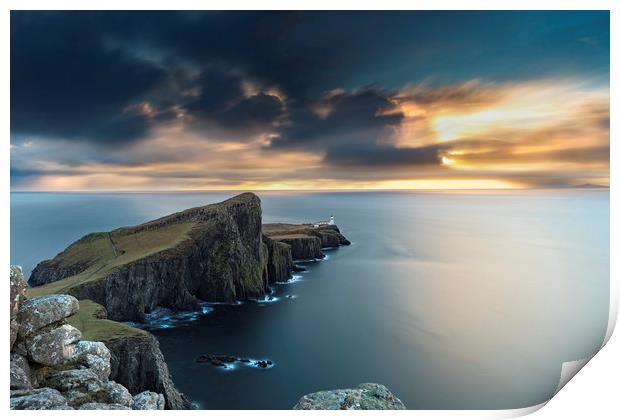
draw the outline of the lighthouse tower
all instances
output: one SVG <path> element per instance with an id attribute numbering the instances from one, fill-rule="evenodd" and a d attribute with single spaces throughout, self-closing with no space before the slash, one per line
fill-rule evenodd
<path id="1" fill-rule="evenodd" d="M 335 216 L 331 215 L 333 216 L 330 216 L 329 225 L 335 225 Z"/>

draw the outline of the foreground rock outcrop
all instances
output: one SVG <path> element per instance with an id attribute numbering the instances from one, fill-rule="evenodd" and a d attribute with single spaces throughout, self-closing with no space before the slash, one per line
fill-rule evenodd
<path id="1" fill-rule="evenodd" d="M 303 396 L 293 408 L 297 410 L 406 410 L 405 405 L 383 385 L 374 383 L 364 383 L 353 389 L 343 389 L 327 391 L 321 391 Z"/>
<path id="2" fill-rule="evenodd" d="M 21 267 L 11 266 L 11 323 L 17 331 L 15 340 L 11 343 L 10 366 L 10 409 L 163 409 L 165 405 L 165 396 L 151 392 L 138 394 L 134 397 L 123 385 L 109 379 L 111 371 L 111 353 L 103 343 L 81 340 L 81 331 L 67 323 L 67 318 L 78 313 L 79 305 L 75 297 L 67 295 L 50 295 L 42 297 L 27 299 Z"/>

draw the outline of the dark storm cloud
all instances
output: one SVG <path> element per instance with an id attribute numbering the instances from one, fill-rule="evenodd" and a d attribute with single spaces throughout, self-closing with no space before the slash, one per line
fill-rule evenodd
<path id="1" fill-rule="evenodd" d="M 209 114 L 211 107 L 238 98 L 238 79 L 244 75 L 265 85 L 278 87 L 299 107 L 316 99 L 326 91 L 338 87 L 350 88 L 362 81 L 396 87 L 438 72 L 428 57 L 429 48 L 443 45 L 440 70 L 452 69 L 450 80 L 458 79 L 459 69 L 465 68 L 501 77 L 500 71 L 508 72 L 512 78 L 519 75 L 514 66 L 516 50 L 529 60 L 524 69 L 559 69 L 557 63 L 568 60 L 572 66 L 600 71 L 608 60 L 603 13 L 570 13 L 520 12 L 513 13 L 342 12 L 11 12 L 11 131 L 118 143 L 141 137 L 156 120 L 150 120 L 144 115 L 123 112 L 128 106 L 149 99 L 159 111 L 185 104 L 182 90 L 193 83 L 190 73 L 209 74 L 195 85 L 208 85 L 209 98 L 190 104 L 200 118 L 202 111 L 221 121 L 224 126 L 269 123 L 280 116 L 279 106 L 273 98 L 256 98 L 217 115 Z M 467 66 L 461 65 L 471 44 L 491 51 L 500 46 L 512 52 L 510 57 L 500 54 L 488 54 Z M 520 41 L 513 36 L 521 25 L 528 28 L 527 37 L 545 36 L 547 49 L 534 57 L 527 49 L 541 49 L 540 43 Z M 596 47 L 577 41 L 584 36 L 597 41 Z M 220 67 L 220 73 L 204 70 L 215 65 Z M 463 36 L 462 26 L 476 29 Z M 442 32 L 428 30 L 434 26 L 442 26 Z M 580 61 L 571 59 L 579 52 Z M 490 39 L 486 33 L 492 30 L 494 36 Z M 174 83 L 183 78 L 181 86 Z"/>
<path id="2" fill-rule="evenodd" d="M 265 51 L 269 43 L 274 42 L 273 31 L 262 31 L 275 21 L 254 20 L 244 14 L 223 15 L 199 14 L 195 17 L 181 13 L 169 13 L 13 12 L 11 28 L 11 132 L 117 144 L 142 138 L 155 123 L 172 118 L 171 106 L 187 107 L 197 123 L 203 118 L 208 123 L 230 128 L 268 126 L 283 113 L 279 98 L 264 94 L 245 99 L 241 90 L 242 72 L 253 74 L 254 79 L 277 80 L 294 90 L 296 82 L 280 76 L 279 70 L 299 75 L 304 62 L 296 60 L 297 56 Z M 135 111 L 137 105 L 146 101 L 155 109 L 157 118 Z M 186 89 L 198 89 L 201 93 L 197 98 L 186 95 Z M 253 31 L 235 31 L 251 22 L 255 27 Z M 234 72 L 236 66 L 243 70 Z"/>
<path id="3" fill-rule="evenodd" d="M 370 87 L 353 93 L 339 92 L 332 92 L 309 107 L 293 114 L 293 125 L 283 128 L 281 136 L 272 142 L 272 148 L 317 150 L 325 152 L 325 161 L 332 164 L 356 166 L 379 166 L 436 165 L 440 163 L 440 157 L 438 153 L 441 148 L 436 146 L 416 148 L 399 148 L 385 143 L 404 120 L 404 116 L 391 99 L 394 93 Z"/>
<path id="4" fill-rule="evenodd" d="M 364 144 L 373 143 L 385 128 L 398 126 L 403 120 L 403 114 L 394 109 L 394 104 L 389 100 L 390 93 L 372 88 L 368 88 L 354 93 L 338 92 L 332 93 L 321 99 L 309 107 L 298 111 L 293 117 L 295 124 L 289 129 L 284 131 L 282 137 L 275 145 L 280 146 L 290 146 L 322 143 L 327 146 L 332 145 L 340 138 L 343 143 Z"/>
<path id="5" fill-rule="evenodd" d="M 101 42 L 100 24 L 91 19 L 80 20 L 76 16 L 54 13 L 12 13 L 11 36 L 11 131 L 19 133 L 41 134 L 52 137 L 79 138 L 118 143 L 140 137 L 146 133 L 147 122 L 143 116 L 124 113 L 124 108 L 163 80 L 164 72 L 150 64 L 127 56 L 120 51 L 107 49 Z"/>
<path id="6" fill-rule="evenodd" d="M 247 133 L 267 131 L 284 115 L 284 105 L 281 99 L 273 95 L 262 93 L 254 93 L 248 96 L 242 89 L 243 80 L 241 76 L 217 68 L 204 70 L 199 79 L 195 82 L 195 86 L 200 92 L 197 96 L 185 100 L 183 107 L 193 118 L 195 126 L 199 129 L 220 128 L 231 131 L 241 131 Z"/>

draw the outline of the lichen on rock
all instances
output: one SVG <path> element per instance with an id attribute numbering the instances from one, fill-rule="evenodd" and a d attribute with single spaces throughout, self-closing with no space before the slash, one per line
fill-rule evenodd
<path id="1" fill-rule="evenodd" d="M 357 388 L 351 389 L 342 389 L 327 391 L 321 391 L 303 396 L 293 408 L 297 410 L 405 410 L 406 408 L 402 401 L 388 390 L 384 385 L 373 383 L 361 383 Z"/>
<path id="2" fill-rule="evenodd" d="M 111 353 L 103 342 L 80 341 L 81 333 L 78 329 L 67 323 L 67 317 L 76 313 L 79 309 L 79 303 L 74 297 L 66 295 L 51 295 L 27 300 L 26 289 L 21 291 L 19 278 L 21 273 L 20 267 L 11 267 L 11 321 L 19 332 L 11 346 L 10 369 L 10 409 L 28 410 L 33 409 L 132 409 L 134 402 L 132 395 L 123 385 L 109 380 L 111 365 Z M 162 394 L 152 393 L 140 409 L 164 409 L 166 400 Z M 154 403 L 147 404 L 151 399 Z M 145 394 L 140 401 L 146 398 Z"/>
<path id="3" fill-rule="evenodd" d="M 160 410 L 164 409 L 165 401 L 163 395 L 153 392 L 149 391 L 145 391 L 135 396 L 134 395 L 132 408 L 135 410 Z"/>
<path id="4" fill-rule="evenodd" d="M 17 315 L 17 320 L 20 325 L 19 330 L 19 335 L 26 337 L 39 330 L 45 327 L 62 321 L 77 312 L 79 308 L 78 300 L 74 297 L 69 295 L 59 295 L 55 294 L 46 296 L 28 299 L 22 304 Z"/>
<path id="5" fill-rule="evenodd" d="M 32 410 L 55 409 L 71 409 L 67 404 L 66 400 L 59 391 L 51 388 L 41 388 L 37 389 L 11 391 L 10 408 L 14 410 Z"/>
<path id="6" fill-rule="evenodd" d="M 33 361 L 43 365 L 50 366 L 60 364 L 72 359 L 75 353 L 76 343 L 80 340 L 81 336 L 80 331 L 73 327 L 66 324 L 48 331 L 43 331 L 39 334 L 35 333 L 30 337 L 26 339 L 26 344 L 28 355 Z"/>

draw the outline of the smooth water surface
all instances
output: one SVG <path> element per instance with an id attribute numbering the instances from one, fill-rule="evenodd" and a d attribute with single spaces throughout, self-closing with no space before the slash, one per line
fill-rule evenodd
<path id="1" fill-rule="evenodd" d="M 285 409 L 292 407 L 301 395 L 318 390 L 350 387 L 368 381 L 386 384 L 410 409 L 477 409 L 518 408 L 540 403 L 552 395 L 558 383 L 562 362 L 582 358 L 595 352 L 602 343 L 607 324 L 609 299 L 609 191 L 562 191 L 537 191 L 432 193 L 394 192 L 333 193 L 262 193 L 264 222 L 303 222 L 321 220 L 332 214 L 352 245 L 328 252 L 328 260 L 305 264 L 309 270 L 291 284 L 275 285 L 273 302 L 218 305 L 173 323 L 164 319 L 151 331 L 158 337 L 176 385 L 202 408 Z M 175 211 L 222 200 L 234 193 L 111 194 L 12 193 L 11 198 L 11 261 L 29 272 L 39 260 L 50 258 L 87 232 L 140 223 Z M 274 360 L 275 367 L 265 370 L 243 367 L 227 370 L 193 362 L 204 353 L 236 355 Z"/>

